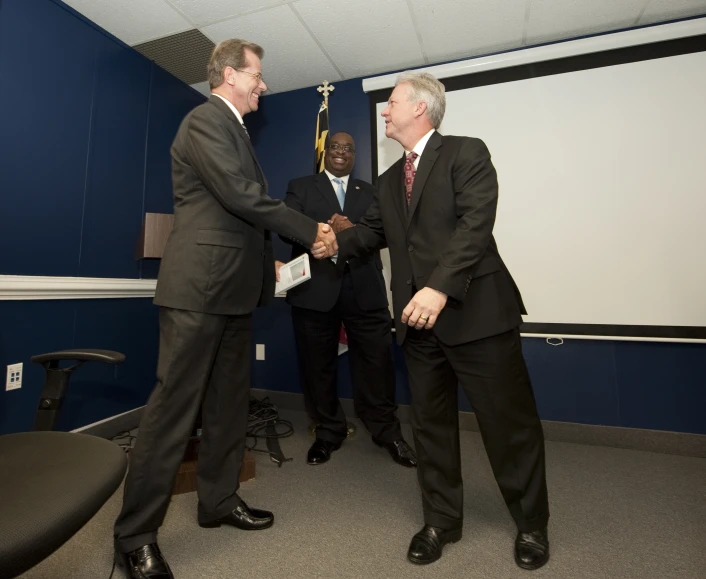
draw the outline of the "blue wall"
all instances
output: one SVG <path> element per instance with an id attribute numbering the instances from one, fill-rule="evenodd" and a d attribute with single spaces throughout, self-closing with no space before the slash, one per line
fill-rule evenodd
<path id="1" fill-rule="evenodd" d="M 0 233 L 0 274 L 127 278 L 156 277 L 157 263 L 135 260 L 134 253 L 144 211 L 172 212 L 169 146 L 184 115 L 205 98 L 60 2 L 52 0 L 3 0 L 0 4 L 0 209 L 4 221 Z M 9 392 L 0 389 L 0 433 L 30 429 L 43 382 L 43 369 L 30 363 L 31 354 L 75 347 L 114 349 L 127 354 L 126 363 L 118 368 L 89 363 L 75 373 L 60 421 L 60 428 L 74 428 L 143 404 L 153 386 L 158 342 L 157 311 L 149 299 L 100 299 L 96 300 L 0 301 L 0 368 L 15 362 L 25 362 L 23 388 Z"/>
<path id="2" fill-rule="evenodd" d="M 156 276 L 158 263 L 134 261 L 134 248 L 143 212 L 172 212 L 169 148 L 181 118 L 204 98 L 56 0 L 1 0 L 0 5 L 0 210 L 4 226 L 0 231 L 0 274 L 139 278 Z M 32 354 L 71 347 L 99 347 L 126 352 L 128 361 L 120 367 L 86 365 L 76 373 L 60 423 L 62 429 L 74 428 L 143 404 L 153 386 L 157 351 L 157 310 L 148 298 L 109 300 L 0 301 L 0 369 L 19 360 L 26 364 L 23 389 L 0 394 L 0 433 L 30 429 L 43 380 L 42 369 L 28 362 Z M 556 348 L 538 339 L 524 339 L 524 346 L 542 417 L 550 420 L 706 433 L 706 345 L 573 341 Z M 263 97 L 260 112 L 245 117 L 274 196 L 283 198 L 288 180 L 311 172 L 314 125 L 321 96 L 312 88 Z M 258 388 L 300 392 L 289 309 L 282 299 L 255 314 L 255 342 L 266 344 L 267 361 L 254 363 L 253 385 Z M 369 107 L 359 79 L 336 83 L 331 98 L 331 129 L 351 132 L 357 144 L 356 177 L 371 179 Z M 395 346 L 399 402 L 409 403 L 406 375 L 400 349 Z M 352 397 L 345 354 L 339 371 L 341 396 Z M 276 251 L 281 259 L 289 256 L 286 247 L 278 241 Z M 41 83 L 29 85 L 41 69 Z"/>

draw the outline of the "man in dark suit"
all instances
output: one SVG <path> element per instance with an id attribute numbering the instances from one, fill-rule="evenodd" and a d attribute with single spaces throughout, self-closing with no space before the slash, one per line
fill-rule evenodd
<path id="1" fill-rule="evenodd" d="M 412 562 L 425 565 L 440 558 L 444 544 L 460 540 L 462 534 L 463 496 L 457 413 L 457 383 L 463 387 L 474 410 L 494 475 L 518 530 L 515 545 L 515 562 L 524 569 L 539 569 L 549 558 L 547 527 L 549 514 L 546 483 L 543 433 L 521 347 L 519 327 L 524 309 L 520 294 L 498 251 L 493 233 L 498 195 L 497 177 L 485 144 L 476 138 L 443 136 L 437 132 L 445 111 L 444 85 L 427 73 L 407 73 L 400 76 L 384 111 L 386 136 L 400 142 L 406 154 L 379 178 L 376 199 L 357 225 L 338 234 L 339 259 L 352 259 L 388 245 L 391 254 L 393 299 L 397 340 L 403 345 L 412 393 L 413 429 L 419 464 L 418 471 L 426 525 L 413 537 L 407 556 Z M 325 252 L 324 248 L 314 249 L 315 256 Z"/>
<path id="2" fill-rule="evenodd" d="M 309 418 L 316 424 L 316 438 L 307 455 L 308 464 L 319 465 L 328 461 L 332 452 L 339 449 L 347 434 L 346 418 L 337 394 L 337 367 L 339 334 L 342 322 L 346 330 L 356 413 L 372 436 L 375 443 L 386 448 L 396 462 L 408 467 L 416 467 L 416 457 L 402 435 L 395 404 L 395 377 L 391 346 L 391 323 L 379 252 L 338 264 L 330 259 L 311 262 L 311 280 L 287 291 L 287 301 L 291 306 L 303 393 Z M 340 217 L 334 230 L 352 226 L 365 212 L 373 200 L 374 188 L 370 184 L 350 177 L 355 161 L 355 142 L 348 133 L 338 132 L 329 139 L 324 156 L 325 172 L 293 180 L 289 183 L 285 201 L 288 206 L 315 220 L 328 221 L 335 217 Z M 292 242 L 292 259 L 307 251 L 302 245 Z"/>
<path id="3" fill-rule="evenodd" d="M 274 523 L 271 512 L 249 508 L 237 494 L 240 468 L 243 457 L 249 405 L 251 342 L 251 312 L 274 294 L 275 274 L 270 229 L 308 247 L 318 239 L 335 248 L 331 226 L 317 223 L 268 196 L 266 182 L 242 120 L 243 116 L 258 109 L 260 94 L 267 89 L 261 74 L 262 47 L 240 40 L 226 40 L 215 47 L 207 69 L 212 97 L 189 113 L 180 126 L 171 149 L 175 223 L 164 252 L 154 301 L 160 308 L 160 337 L 157 384 L 145 408 L 125 485 L 123 508 L 115 524 L 116 561 L 134 579 L 165 579 L 174 577 L 157 545 L 157 533 L 167 510 L 174 481 L 198 412 L 202 406 L 202 430 L 198 470 L 198 523 L 203 527 L 219 527 L 224 524 L 248 530 L 266 529 Z"/>

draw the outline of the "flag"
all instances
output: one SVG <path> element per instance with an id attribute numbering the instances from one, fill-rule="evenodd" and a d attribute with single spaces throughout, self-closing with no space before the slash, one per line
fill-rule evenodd
<path id="1" fill-rule="evenodd" d="M 329 130 L 328 107 L 327 103 L 324 101 L 320 106 L 317 118 L 315 141 L 315 151 L 314 174 L 324 171 L 324 159 L 326 144 L 328 137 Z"/>
<path id="2" fill-rule="evenodd" d="M 346 332 L 344 327 L 342 323 L 339 334 L 338 355 L 340 355 L 348 351 L 348 341 Z"/>

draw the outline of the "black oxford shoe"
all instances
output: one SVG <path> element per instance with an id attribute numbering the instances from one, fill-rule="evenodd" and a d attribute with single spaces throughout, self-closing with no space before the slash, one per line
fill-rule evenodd
<path id="1" fill-rule="evenodd" d="M 535 570 L 546 564 L 549 558 L 549 546 L 547 528 L 528 533 L 518 532 L 515 544 L 515 559 L 518 566 L 524 569 L 531 570 Z"/>
<path id="2" fill-rule="evenodd" d="M 429 525 L 425 525 L 422 530 L 413 537 L 408 550 L 408 559 L 413 563 L 422 565 L 431 563 L 436 561 L 441 558 L 443 546 L 449 543 L 453 543 L 459 541 L 462 536 L 462 529 L 443 529 L 435 527 Z"/>
<path id="3" fill-rule="evenodd" d="M 316 439 L 308 451 L 307 460 L 308 464 L 313 465 L 319 465 L 328 462 L 332 453 L 341 447 L 341 443 L 336 443 L 320 439 Z"/>
<path id="4" fill-rule="evenodd" d="M 261 530 L 266 529 L 272 526 L 274 521 L 274 517 L 273 513 L 263 510 L 249 508 L 245 502 L 241 500 L 241 504 L 232 511 L 226 515 L 213 521 L 205 522 L 199 522 L 199 525 L 204 528 L 216 528 L 222 525 L 230 525 L 243 530 Z"/>
<path id="5" fill-rule="evenodd" d="M 130 579 L 175 579 L 157 544 L 152 543 L 127 553 L 123 553 L 116 551 L 115 560 L 117 566 L 123 568 Z"/>
<path id="6" fill-rule="evenodd" d="M 374 443 L 386 449 L 390 454 L 395 462 L 403 466 L 411 468 L 417 467 L 417 461 L 416 454 L 404 439 L 400 439 L 392 442 L 384 443 L 374 440 L 373 441 Z"/>

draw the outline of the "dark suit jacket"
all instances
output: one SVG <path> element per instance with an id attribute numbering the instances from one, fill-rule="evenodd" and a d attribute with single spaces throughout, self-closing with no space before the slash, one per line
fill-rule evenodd
<path id="1" fill-rule="evenodd" d="M 443 136 L 435 131 L 429 140 L 419 160 L 409 209 L 406 204 L 403 186 L 403 157 L 379 178 L 376 199 L 358 225 L 339 234 L 339 255 L 344 258 L 359 255 L 388 245 L 391 256 L 392 275 L 391 286 L 398 343 L 403 342 L 408 327 L 400 322 L 402 311 L 412 297 L 412 288 L 430 287 L 446 293 L 449 298 L 434 327 L 435 334 L 445 344 L 456 345 L 498 334 L 518 326 L 525 311 L 519 291 L 500 256 L 492 233 L 498 198 L 497 177 L 487 148 L 481 140 L 467 137 Z"/>
<path id="2" fill-rule="evenodd" d="M 304 245 L 312 244 L 317 234 L 317 223 L 267 196 L 267 183 L 248 137 L 233 113 L 219 97 L 212 96 L 207 102 L 197 107 L 186 116 L 179 129 L 171 149 L 174 204 L 174 226 L 166 245 L 160 268 L 154 303 L 162 306 L 212 314 L 239 315 L 250 313 L 258 305 L 274 295 L 274 265 L 270 230 L 297 239 Z"/>
<path id="3" fill-rule="evenodd" d="M 373 201 L 375 190 L 373 186 L 363 181 L 349 178 L 345 199 L 345 207 L 341 209 L 333 187 L 326 173 L 322 172 L 290 181 L 285 199 L 286 204 L 316 221 L 325 223 L 335 212 L 347 216 L 352 223 L 357 223 Z M 330 311 L 337 302 L 341 290 L 344 260 L 335 265 L 330 259 L 319 260 L 310 259 L 312 279 L 287 291 L 287 302 L 294 306 L 323 312 Z M 372 254 L 350 260 L 349 265 L 358 305 L 363 310 L 368 311 L 387 307 L 388 304 L 379 251 Z M 292 250 L 292 259 L 309 250 L 294 242 Z M 285 242 L 292 243 L 284 237 Z"/>

